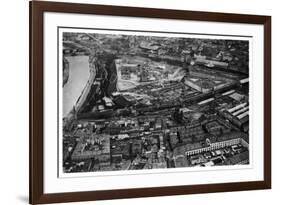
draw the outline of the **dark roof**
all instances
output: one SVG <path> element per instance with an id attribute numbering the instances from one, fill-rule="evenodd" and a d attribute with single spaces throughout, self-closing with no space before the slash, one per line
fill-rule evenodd
<path id="1" fill-rule="evenodd" d="M 241 132 L 236 131 L 234 132 L 226 133 L 221 136 L 217 138 L 217 142 L 225 141 L 230 140 L 237 138 L 241 138 L 245 137 L 246 134 Z"/>
<path id="2" fill-rule="evenodd" d="M 235 164 L 234 165 L 246 160 L 249 160 L 249 151 L 248 151 L 232 156 L 233 157 L 229 158 L 228 159 L 231 164 Z"/>

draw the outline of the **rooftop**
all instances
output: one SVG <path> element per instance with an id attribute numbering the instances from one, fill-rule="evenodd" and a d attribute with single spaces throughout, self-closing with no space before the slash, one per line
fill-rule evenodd
<path id="1" fill-rule="evenodd" d="M 101 135 L 92 135 L 88 137 L 85 138 L 83 135 L 80 139 L 80 140 L 75 148 L 75 149 L 72 155 L 72 158 L 82 159 L 83 158 L 92 158 L 98 155 L 107 154 L 111 153 L 110 152 L 110 136 L 108 135 L 103 134 Z"/>

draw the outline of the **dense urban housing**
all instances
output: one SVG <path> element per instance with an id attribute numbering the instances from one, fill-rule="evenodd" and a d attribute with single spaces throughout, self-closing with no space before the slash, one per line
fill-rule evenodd
<path id="1" fill-rule="evenodd" d="M 218 39 L 178 37 L 162 37 L 142 35 L 123 35 L 94 33 L 64 32 L 62 41 L 63 51 L 63 81 L 61 85 L 63 89 L 62 97 L 63 101 L 63 151 L 63 173 L 151 169 L 244 165 L 249 164 L 249 116 L 250 112 L 249 97 L 249 41 L 236 39 Z"/>

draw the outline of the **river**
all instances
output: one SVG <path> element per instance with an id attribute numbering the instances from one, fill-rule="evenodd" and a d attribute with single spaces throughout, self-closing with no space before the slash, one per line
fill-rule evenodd
<path id="1" fill-rule="evenodd" d="M 88 63 L 89 57 L 87 56 L 69 56 L 71 57 L 66 57 L 69 63 L 69 77 L 67 82 L 64 86 L 63 89 L 63 117 L 67 116 L 68 114 L 76 103 L 77 100 L 81 94 L 86 84 L 90 74 L 89 65 L 89 61 Z"/>

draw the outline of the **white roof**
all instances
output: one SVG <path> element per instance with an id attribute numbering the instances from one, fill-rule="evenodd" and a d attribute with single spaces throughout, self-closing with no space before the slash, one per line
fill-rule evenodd
<path id="1" fill-rule="evenodd" d="M 98 108 L 100 109 L 104 109 L 104 106 L 103 105 L 99 105 Z"/>
<path id="2" fill-rule="evenodd" d="M 198 105 L 204 104 L 210 102 L 214 100 L 214 98 L 211 98 L 207 99 L 198 103 Z"/>
<path id="3" fill-rule="evenodd" d="M 249 106 L 248 106 L 246 107 L 245 107 L 239 110 L 234 112 L 234 113 L 231 114 L 235 116 L 236 116 L 240 114 L 245 112 L 245 111 L 249 110 Z"/>
<path id="4" fill-rule="evenodd" d="M 241 119 L 246 116 L 249 115 L 249 111 L 247 111 L 237 116 L 238 119 Z"/>
<path id="5" fill-rule="evenodd" d="M 241 84 L 249 82 L 249 78 L 246 78 L 241 80 L 240 81 Z"/>
<path id="6" fill-rule="evenodd" d="M 112 103 L 112 100 L 110 99 L 111 98 L 105 97 L 102 99 L 107 103 Z"/>
<path id="7" fill-rule="evenodd" d="M 112 95 L 115 96 L 120 95 L 120 92 L 113 92 Z"/>
<path id="8" fill-rule="evenodd" d="M 232 113 L 233 112 L 241 108 L 242 108 L 247 105 L 247 103 L 243 103 L 241 104 L 240 104 L 232 108 L 228 109 L 228 112 Z"/>

